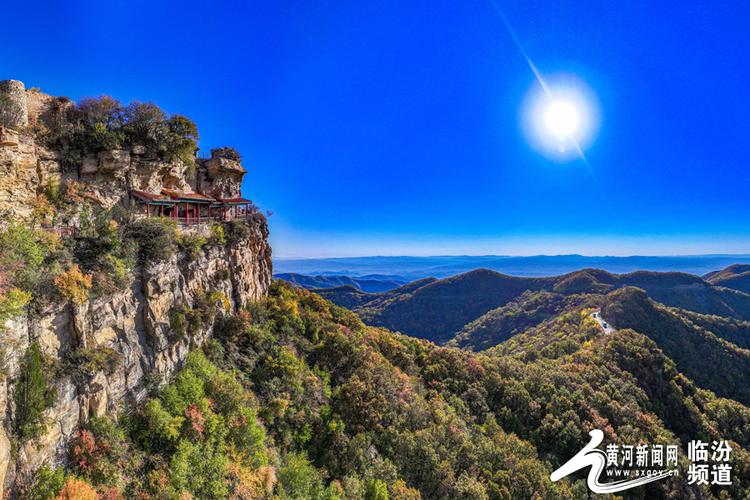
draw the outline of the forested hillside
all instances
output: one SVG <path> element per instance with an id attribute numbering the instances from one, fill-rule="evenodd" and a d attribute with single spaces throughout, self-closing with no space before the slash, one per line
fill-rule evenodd
<path id="1" fill-rule="evenodd" d="M 602 270 L 586 269 L 558 277 L 540 278 L 513 277 L 481 269 L 442 280 L 429 279 L 417 281 L 387 292 L 370 294 L 344 287 L 327 290 L 316 290 L 324 297 L 357 312 L 366 323 L 381 326 L 413 336 L 476 350 L 488 348 L 501 342 L 518 332 L 558 313 L 570 304 L 591 300 L 624 287 L 637 287 L 646 291 L 649 297 L 663 304 L 706 315 L 714 315 L 736 320 L 750 320 L 750 294 L 722 286 L 717 286 L 697 276 L 677 272 L 662 273 L 641 271 L 617 276 Z"/>
<path id="2" fill-rule="evenodd" d="M 218 320 L 214 339 L 190 356 L 187 365 L 167 387 L 153 390 L 151 397 L 133 413 L 112 421 L 105 417 L 92 420 L 78 435 L 70 450 L 72 470 L 45 470 L 28 494 L 31 499 L 62 491 L 97 491 L 110 497 L 183 497 L 188 493 L 197 498 L 402 498 L 581 498 L 587 495 L 583 473 L 553 484 L 548 474 L 588 442 L 588 429 L 600 428 L 611 442 L 679 443 L 684 452 L 687 439 L 731 439 L 734 485 L 723 492 L 736 498 L 746 495 L 750 476 L 750 408 L 700 388 L 649 338 L 628 328 L 604 336 L 587 308 L 579 305 L 483 353 L 447 348 L 364 325 L 355 315 L 313 294 L 276 281 L 266 300 Z M 638 498 L 718 497 L 720 491 L 687 484 L 683 476 L 650 484 L 633 492 Z"/>
<path id="3" fill-rule="evenodd" d="M 558 315 L 564 311 L 587 303 L 593 305 L 599 302 L 600 297 L 592 294 L 583 294 L 565 295 L 557 293 L 544 291 L 534 292 L 526 291 L 522 295 L 505 305 L 489 311 L 465 326 L 447 345 L 474 350 L 483 350 L 503 342 L 511 337 Z"/>
<path id="4" fill-rule="evenodd" d="M 746 383 L 750 378 L 750 351 L 743 349 L 713 333 L 711 321 L 701 326 L 695 324 L 650 299 L 642 290 L 635 288 L 625 288 L 612 293 L 606 297 L 602 313 L 615 328 L 630 328 L 643 333 L 653 340 L 670 357 L 674 360 L 679 370 L 694 380 L 703 387 L 746 404 L 750 404 L 750 387 Z M 748 343 L 746 336 L 743 343 Z"/>
<path id="5" fill-rule="evenodd" d="M 746 264 L 737 264 L 728 267 L 720 271 L 709 273 L 704 276 L 704 279 L 714 285 L 735 289 L 741 291 L 750 293 L 750 265 Z"/>

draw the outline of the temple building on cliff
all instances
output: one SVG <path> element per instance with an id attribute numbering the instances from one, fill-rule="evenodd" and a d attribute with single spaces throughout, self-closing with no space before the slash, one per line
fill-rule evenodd
<path id="1" fill-rule="evenodd" d="M 183 225 L 189 225 L 205 223 L 213 221 L 224 221 L 247 217 L 256 211 L 252 201 L 241 197 L 229 198 L 214 198 L 203 194 L 165 189 L 158 194 L 137 190 L 131 190 L 132 197 L 141 209 L 143 214 L 148 217 L 164 217 L 172 219 Z"/>

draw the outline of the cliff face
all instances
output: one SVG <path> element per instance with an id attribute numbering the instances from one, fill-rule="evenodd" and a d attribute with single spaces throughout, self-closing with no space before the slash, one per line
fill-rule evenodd
<path id="1" fill-rule="evenodd" d="M 146 397 L 146 382 L 157 377 L 166 380 L 180 367 L 190 350 L 201 345 L 212 332 L 213 322 L 200 327 L 196 332 L 177 338 L 170 327 L 170 312 L 182 306 L 192 307 L 199 296 L 208 290 L 222 293 L 228 299 L 228 310 L 217 304 L 219 315 L 259 299 L 266 293 L 271 280 L 271 253 L 267 240 L 268 230 L 264 219 L 249 223 L 250 235 L 236 245 L 225 248 L 212 248 L 197 260 L 191 261 L 184 255 L 178 254 L 167 262 L 137 269 L 129 290 L 74 306 L 70 304 L 57 304 L 37 315 L 15 318 L 6 325 L 5 340 L 9 348 L 8 376 L 0 387 L 0 413 L 4 425 L 0 429 L 0 477 L 6 486 L 25 483 L 33 472 L 45 463 L 57 464 L 64 463 L 68 443 L 79 424 L 94 415 L 117 414 Z M 23 444 L 12 457 L 10 437 L 14 412 L 11 383 L 18 375 L 20 359 L 28 345 L 36 339 L 45 354 L 61 363 L 69 353 L 77 349 L 111 348 L 116 354 L 117 366 L 111 371 L 102 370 L 81 380 L 62 368 L 56 383 L 58 397 L 55 405 L 46 411 L 48 426 L 40 438 Z"/>
<path id="2" fill-rule="evenodd" d="M 0 216 L 26 218 L 31 214 L 38 194 L 45 182 L 64 179 L 60 166 L 60 156 L 59 152 L 49 150 L 36 140 L 28 129 L 29 125 L 41 121 L 43 116 L 48 112 L 55 98 L 34 90 L 26 90 L 22 82 L 12 80 L 0 81 L 0 95 L 14 110 L 13 116 L 6 118 L 0 126 Z"/>
<path id="3" fill-rule="evenodd" d="M 134 189 L 158 194 L 164 189 L 186 192 L 199 192 L 213 197 L 228 198 L 240 197 L 242 181 L 246 172 L 239 159 L 212 154 L 211 158 L 195 158 L 188 164 L 180 160 L 164 161 L 139 143 L 123 149 L 110 149 L 83 157 L 75 171 L 66 171 L 61 167 L 61 152 L 47 149 L 42 141 L 35 140 L 32 129 L 42 130 L 55 119 L 53 110 L 74 106 L 70 101 L 62 100 L 33 89 L 26 90 L 22 82 L 6 80 L 0 82 L 0 97 L 13 103 L 18 112 L 9 120 L 13 126 L 9 128 L 0 124 L 0 216 L 29 217 L 38 194 L 51 181 L 63 182 L 67 180 L 79 181 L 85 184 L 87 197 L 101 207 L 128 206 L 130 200 L 129 193 Z"/>
<path id="4" fill-rule="evenodd" d="M 42 184 L 44 178 L 60 178 L 58 165 L 50 164 L 51 154 L 37 147 L 35 143 L 30 137 L 20 135 L 15 131 L 0 126 L 0 214 L 4 216 L 19 217 L 28 217 L 32 212 L 38 189 Z"/>
<path id="5" fill-rule="evenodd" d="M 179 252 L 164 262 L 139 266 L 129 276 L 130 284 L 127 289 L 77 305 L 70 302 L 49 304 L 8 321 L 0 330 L 1 346 L 5 349 L 6 377 L 0 383 L 0 497 L 4 490 L 14 495 L 20 485 L 27 484 L 39 466 L 65 464 L 68 445 L 78 426 L 93 416 L 122 413 L 145 398 L 148 386 L 166 380 L 180 368 L 188 353 L 211 336 L 216 318 L 264 297 L 273 276 L 266 218 L 259 216 L 236 221 L 247 226 L 230 244 L 209 245 L 198 255 Z M 196 159 L 194 168 L 179 161 L 166 162 L 146 155 L 142 147 L 111 150 L 84 159 L 77 172 L 66 173 L 61 170 L 59 153 L 45 148 L 28 129 L 48 111 L 54 98 L 35 91 L 25 91 L 21 82 L 0 84 L 0 89 L 24 107 L 24 119 L 14 128 L 0 127 L 0 215 L 4 221 L 14 220 L 21 223 L 32 214 L 40 192 L 49 181 L 71 179 L 84 186 L 86 203 L 105 208 L 129 207 L 131 188 L 158 193 L 164 188 L 198 192 L 224 197 L 239 197 L 244 170 L 237 160 L 221 158 Z M 50 362 L 49 373 L 55 373 L 56 403 L 45 411 L 47 425 L 39 438 L 20 443 L 13 433 L 16 414 L 13 393 L 24 352 L 35 341 Z M 170 323 L 174 312 L 204 306 L 210 291 L 211 319 L 178 333 Z M 105 352 L 112 361 L 105 367 L 81 370 L 71 352 Z M 207 232 L 206 226 L 189 228 L 191 232 Z"/>

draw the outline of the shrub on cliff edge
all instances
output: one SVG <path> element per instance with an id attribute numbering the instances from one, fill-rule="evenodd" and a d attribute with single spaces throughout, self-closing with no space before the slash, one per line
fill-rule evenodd
<path id="1" fill-rule="evenodd" d="M 141 263 L 161 262 L 167 260 L 173 256 L 176 248 L 177 233 L 176 224 L 172 220 L 157 218 L 149 218 L 135 221 L 126 229 L 126 235 L 137 242 L 138 246 L 138 253 Z"/>
<path id="2" fill-rule="evenodd" d="M 48 465 L 44 465 L 36 472 L 34 482 L 29 491 L 25 493 L 24 497 L 30 500 L 47 500 L 51 498 L 56 498 L 65 484 L 65 472 L 63 468 L 50 468 Z"/>
<path id="3" fill-rule="evenodd" d="M 42 280 L 45 273 L 44 263 L 46 258 L 59 247 L 59 239 L 48 233 L 15 223 L 11 223 L 8 227 L 0 232 L 0 267 L 7 284 L 32 292 Z"/>
<path id="4" fill-rule="evenodd" d="M 240 220 L 234 220 L 225 224 L 226 241 L 228 245 L 235 246 L 250 237 L 251 233 L 250 229 L 244 221 Z"/>
<path id="5" fill-rule="evenodd" d="M 5 322 L 9 319 L 22 313 L 25 306 L 32 300 L 32 295 L 28 292 L 15 288 L 13 288 L 4 293 L 0 291 L 0 332 L 3 329 Z"/>
<path id="6" fill-rule="evenodd" d="M 92 286 L 92 276 L 89 274 L 84 274 L 77 264 L 73 264 L 65 271 L 57 275 L 54 279 L 54 283 L 60 296 L 65 300 L 69 300 L 78 305 L 82 304 L 88 300 L 90 290 Z"/>
<path id="7" fill-rule="evenodd" d="M 209 240 L 211 244 L 218 245 L 224 245 L 226 241 L 226 236 L 225 231 L 223 225 L 219 223 L 213 222 L 210 226 L 210 236 Z"/>
<path id="8" fill-rule="evenodd" d="M 206 238 L 200 235 L 188 233 L 183 233 L 177 235 L 177 243 L 181 251 L 185 253 L 189 260 L 196 260 L 200 258 L 203 252 L 203 247 L 209 242 Z"/>
<path id="9" fill-rule="evenodd" d="M 86 482 L 71 476 L 65 483 L 55 500 L 98 500 L 100 497 L 94 488 Z"/>

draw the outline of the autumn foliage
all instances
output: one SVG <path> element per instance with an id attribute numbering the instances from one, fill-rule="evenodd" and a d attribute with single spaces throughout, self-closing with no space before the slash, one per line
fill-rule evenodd
<path id="1" fill-rule="evenodd" d="M 57 275 L 54 279 L 54 283 L 59 293 L 64 299 L 69 300 L 76 304 L 82 304 L 88 300 L 88 293 L 92 286 L 92 276 L 88 274 L 84 274 L 77 264 L 73 264 L 65 271 Z"/>

